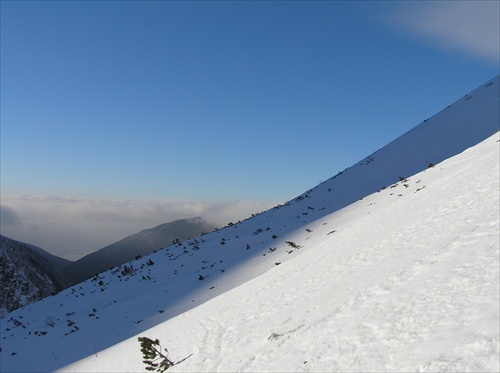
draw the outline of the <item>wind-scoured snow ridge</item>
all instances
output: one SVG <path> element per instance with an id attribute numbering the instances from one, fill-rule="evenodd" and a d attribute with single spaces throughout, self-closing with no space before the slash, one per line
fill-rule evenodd
<path id="1" fill-rule="evenodd" d="M 500 99 L 500 80 L 497 76 L 432 117 L 425 120 L 420 124 L 379 150 L 330 179 L 302 195 L 306 196 L 317 189 L 324 190 L 330 188 L 341 198 L 331 198 L 330 204 L 332 211 L 343 207 L 383 187 L 398 181 L 400 177 L 407 177 L 423 170 L 429 166 L 443 161 L 486 139 L 500 129 L 500 117 L 499 113 Z"/>
<path id="2" fill-rule="evenodd" d="M 11 313 L 1 320 L 1 371 L 142 371 L 143 367 L 137 336 L 157 338 L 168 348 L 174 361 L 181 361 L 171 371 L 276 371 L 465 370 L 498 371 L 499 334 L 498 311 L 498 178 L 499 77 L 494 79 L 355 165 L 287 203 L 205 235 L 170 246 L 151 255 L 113 269 L 44 300 Z"/>

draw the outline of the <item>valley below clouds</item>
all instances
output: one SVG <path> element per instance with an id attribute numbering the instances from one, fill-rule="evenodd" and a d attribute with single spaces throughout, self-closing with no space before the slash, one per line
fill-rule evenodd
<path id="1" fill-rule="evenodd" d="M 258 202 L 245 200 L 229 201 L 211 201 L 180 199 L 160 200 L 128 200 L 82 199 L 66 197 L 27 195 L 1 195 L 1 234 L 13 239 L 36 245 L 53 254 L 69 260 L 76 260 L 90 253 L 100 249 L 127 236 L 152 227 L 175 220 L 199 216 L 218 226 L 223 226 L 232 221 L 242 220 L 256 213 L 272 207 L 273 203 Z"/>

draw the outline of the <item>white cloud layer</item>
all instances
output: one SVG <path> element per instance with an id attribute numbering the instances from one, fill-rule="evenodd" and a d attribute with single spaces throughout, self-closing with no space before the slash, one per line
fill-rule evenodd
<path id="1" fill-rule="evenodd" d="M 36 245 L 55 255 L 71 260 L 75 260 L 141 230 L 178 219 L 200 216 L 218 226 L 222 226 L 230 222 L 244 219 L 251 215 L 272 207 L 272 204 L 241 200 L 230 202 L 179 200 L 106 200 L 65 198 L 49 196 L 5 195 L 1 197 L 1 234 L 13 239 Z"/>
<path id="2" fill-rule="evenodd" d="M 398 2 L 385 19 L 392 25 L 407 32 L 412 36 L 426 41 L 441 47 L 459 50 L 496 64 L 500 63 L 500 1 L 482 1 L 432 1 L 410 2 Z"/>

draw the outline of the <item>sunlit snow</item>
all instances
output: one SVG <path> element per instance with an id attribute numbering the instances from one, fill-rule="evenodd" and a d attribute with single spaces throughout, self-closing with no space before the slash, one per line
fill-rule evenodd
<path id="1" fill-rule="evenodd" d="M 145 371 L 137 337 L 158 338 L 176 364 L 169 372 L 227 371 L 500 371 L 499 264 L 499 80 L 498 76 L 385 147 L 290 202 L 198 238 L 173 245 L 141 259 L 113 269 L 57 295 L 8 314 L 1 322 L 1 371 L 130 372 Z"/>

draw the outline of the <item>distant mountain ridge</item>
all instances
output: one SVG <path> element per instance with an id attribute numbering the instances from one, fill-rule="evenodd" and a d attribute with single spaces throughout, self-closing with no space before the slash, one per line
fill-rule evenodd
<path id="1" fill-rule="evenodd" d="M 64 268 L 73 263 L 73 261 L 51 254 L 45 250 L 37 246 L 27 243 L 15 240 L 12 240 L 26 246 L 39 254 L 43 257 L 56 269 L 60 271 Z"/>
<path id="2" fill-rule="evenodd" d="M 39 248 L 13 240 L 4 236 L 0 236 L 0 317 L 16 309 L 27 305 L 42 299 L 55 293 L 69 286 L 69 283 L 62 273 L 55 269 L 52 263 L 42 255 L 47 253 Z M 63 263 L 55 258 L 57 263 Z"/>
<path id="3" fill-rule="evenodd" d="M 137 233 L 124 238 L 114 243 L 92 253 L 72 263 L 64 268 L 63 271 L 72 284 L 76 284 L 110 268 L 120 265 L 132 260 L 138 256 L 144 256 L 171 244 L 177 240 L 184 240 L 198 236 L 204 232 L 209 232 L 216 227 L 198 216 L 194 218 L 181 219 L 159 225 L 153 228 L 143 230 Z"/>

